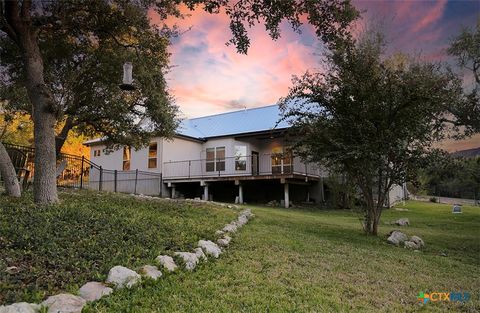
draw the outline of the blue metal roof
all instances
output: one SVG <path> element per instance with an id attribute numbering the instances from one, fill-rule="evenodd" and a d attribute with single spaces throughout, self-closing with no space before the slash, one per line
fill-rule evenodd
<path id="1" fill-rule="evenodd" d="M 177 134 L 197 138 L 206 138 L 233 135 L 277 129 L 289 128 L 288 122 L 283 121 L 276 125 L 280 118 L 280 111 L 278 105 L 271 105 L 262 107 L 241 110 L 202 117 L 183 120 L 177 130 Z"/>

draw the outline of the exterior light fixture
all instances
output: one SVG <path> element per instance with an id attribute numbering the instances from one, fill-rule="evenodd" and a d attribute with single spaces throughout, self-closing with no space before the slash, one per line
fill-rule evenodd
<path id="1" fill-rule="evenodd" d="M 132 74 L 133 66 L 131 62 L 125 62 L 123 66 L 123 79 L 122 84 L 119 85 L 120 89 L 127 91 L 135 90 L 135 86 L 133 84 L 133 79 Z"/>

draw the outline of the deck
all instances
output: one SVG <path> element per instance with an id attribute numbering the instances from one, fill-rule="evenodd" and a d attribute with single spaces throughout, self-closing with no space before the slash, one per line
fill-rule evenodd
<path id="1" fill-rule="evenodd" d="M 230 157 L 212 160 L 205 159 L 163 162 L 163 182 L 218 181 L 260 180 L 269 180 L 273 179 L 306 181 L 313 180 L 319 180 L 321 175 L 321 170 L 319 166 L 313 163 L 302 162 L 301 158 L 295 157 L 267 154 L 257 155 Z"/>

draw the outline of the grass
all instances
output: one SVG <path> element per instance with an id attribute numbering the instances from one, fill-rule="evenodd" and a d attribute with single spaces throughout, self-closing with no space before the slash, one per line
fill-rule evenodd
<path id="1" fill-rule="evenodd" d="M 119 290 L 97 302 L 88 305 L 83 312 L 415 312 L 478 312 L 480 308 L 480 208 L 464 206 L 462 214 L 451 214 L 451 206 L 433 203 L 407 202 L 408 211 L 386 210 L 383 215 L 378 237 L 368 237 L 362 233 L 358 213 L 347 211 L 251 207 L 256 217 L 235 236 L 228 250 L 216 261 L 202 264 L 193 272 L 166 273 L 158 282 L 146 281 L 131 290 Z M 125 195 L 89 192 L 70 192 L 61 194 L 62 203 L 50 208 L 35 207 L 28 196 L 17 201 L 0 196 L 0 302 L 28 301 L 39 302 L 47 295 L 65 291 L 75 292 L 87 280 L 104 280 L 110 267 L 120 264 L 134 269 L 153 260 L 162 251 L 190 250 L 199 238 L 214 238 L 214 232 L 237 215 L 233 210 L 210 205 L 141 200 Z M 422 236 L 427 246 L 420 253 L 387 244 L 384 237 L 389 231 L 400 228 L 408 234 Z M 465 303 L 441 302 L 418 304 L 417 295 L 421 292 L 470 292 L 472 299 Z M 386 223 L 407 216 L 412 224 L 408 227 L 397 227 Z M 20 272 L 14 275 L 5 273 L 5 266 L 19 266 Z"/>
<path id="2" fill-rule="evenodd" d="M 451 206 L 431 203 L 407 202 L 408 211 L 386 210 L 382 221 L 389 222 L 401 217 L 409 217 L 412 226 L 400 228 L 409 235 L 418 235 L 425 240 L 427 247 L 420 253 L 387 244 L 384 236 L 396 227 L 382 223 L 379 237 L 368 237 L 362 233 L 358 214 L 347 211 L 323 211 L 253 207 L 256 218 L 235 236 L 228 250 L 214 263 L 203 264 L 192 273 L 180 272 L 166 275 L 158 282 L 147 281 L 138 288 L 119 291 L 85 308 L 84 312 L 431 312 L 478 312 L 480 308 L 479 292 L 480 288 L 480 208 L 464 206 L 462 215 L 451 215 Z M 420 291 L 429 292 L 463 291 L 471 294 L 472 299 L 464 304 L 449 302 L 431 302 L 424 305 L 418 303 L 417 296 Z"/>
<path id="3" fill-rule="evenodd" d="M 123 265 L 134 269 L 152 262 L 157 255 L 164 252 L 192 249 L 194 244 L 200 239 L 213 237 L 215 231 L 236 217 L 237 213 L 230 209 L 210 205 L 159 200 L 152 201 L 139 199 L 126 195 L 81 191 L 83 192 L 61 192 L 61 203 L 52 207 L 41 207 L 33 205 L 31 193 L 17 200 L 0 195 L 0 304 L 24 301 L 40 303 L 46 296 L 66 291 L 76 292 L 81 285 L 90 280 L 105 280 L 110 268 L 116 265 Z M 15 274 L 8 274 L 5 269 L 11 266 L 18 266 L 19 272 Z"/>

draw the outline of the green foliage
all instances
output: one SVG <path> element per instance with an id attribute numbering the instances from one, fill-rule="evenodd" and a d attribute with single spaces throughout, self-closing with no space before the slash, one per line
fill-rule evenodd
<path id="1" fill-rule="evenodd" d="M 172 30 L 165 28 L 159 30 L 150 25 L 147 11 L 127 2 L 121 2 L 117 6 L 101 1 L 65 2 L 60 9 L 69 17 L 61 20 L 61 28 L 54 27 L 40 33 L 38 38 L 40 49 L 44 59 L 44 71 L 45 79 L 54 99 L 58 123 L 65 126 L 65 133 L 61 134 L 63 140 L 71 129 L 86 136 L 104 136 L 112 143 L 128 144 L 138 147 L 146 143 L 153 134 L 170 137 L 178 125 L 177 109 L 168 90 L 164 76 L 169 67 L 168 63 L 170 54 L 167 50 L 171 36 L 175 34 Z M 0 37 L 0 65 L 5 68 L 6 83 L 0 90 L 0 96 L 8 101 L 10 110 L 32 112 L 26 92 L 26 79 L 24 72 L 24 60 L 17 45 L 7 37 Z M 123 63 L 128 61 L 133 63 L 136 90 L 132 92 L 125 92 L 120 89 Z M 51 2 L 52 10 L 59 4 Z"/>
<path id="2" fill-rule="evenodd" d="M 478 294 L 478 265 L 480 252 L 478 228 L 480 221 L 480 213 L 477 207 L 463 206 L 463 214 L 452 214 L 450 205 L 415 202 L 407 202 L 406 207 L 409 211 L 386 210 L 381 219 L 390 222 L 406 216 L 412 224 L 404 231 L 409 235 L 417 235 L 426 241 L 426 247 L 420 253 L 387 244 L 384 236 L 395 227 L 383 222 L 379 228 L 380 237 L 370 237 L 362 234 L 357 214 L 344 210 L 308 210 L 253 207 L 255 218 L 236 234 L 226 252 L 214 264 L 208 263 L 193 272 L 170 275 L 153 284 L 131 290 L 123 290 L 85 307 L 85 312 L 133 312 L 140 313 L 163 312 L 437 312 L 477 312 L 480 305 Z M 464 304 L 449 302 L 419 304 L 417 298 L 418 292 L 447 291 L 469 291 L 473 299 Z"/>
<path id="3" fill-rule="evenodd" d="M 386 59 L 383 53 L 385 45 L 382 34 L 373 33 L 342 49 L 334 50 L 328 57 L 330 69 L 325 72 L 314 73 L 308 72 L 300 78 L 295 78 L 288 96 L 280 101 L 283 117 L 292 124 L 294 133 L 299 134 L 296 149 L 300 155 L 308 159 L 347 174 L 355 183 L 362 195 L 366 217 L 365 226 L 368 233 L 375 234 L 381 212 L 389 190 L 393 184 L 399 184 L 414 178 L 419 167 L 423 166 L 426 157 L 431 152 L 433 143 L 445 137 L 447 131 L 443 118 L 450 104 L 461 102 L 462 90 L 460 81 L 451 71 L 442 69 L 440 65 L 423 62 L 409 58 Z"/>
<path id="4" fill-rule="evenodd" d="M 465 82 L 466 88 L 465 100 L 457 105 L 453 105 L 450 112 L 457 119 L 452 123 L 455 125 L 461 125 L 465 127 L 466 134 L 469 135 L 476 133 L 480 133 L 480 16 L 477 22 L 476 29 L 464 28 L 452 42 L 448 49 L 448 53 L 456 58 L 459 66 L 463 69 L 470 70 L 474 77 L 473 88 L 469 92 L 470 84 L 468 81 Z"/>
<path id="5" fill-rule="evenodd" d="M 4 196 L 0 197 L 0 303 L 8 303 L 22 301 L 41 301 L 45 296 L 65 291 L 74 291 L 88 280 L 105 280 L 110 268 L 116 265 L 123 265 L 134 269 L 146 264 L 152 264 L 157 255 L 182 250 L 192 250 L 199 239 L 214 237 L 214 232 L 236 216 L 235 211 L 204 204 L 192 204 L 162 200 L 149 201 L 136 199 L 126 195 L 82 191 L 60 193 L 61 203 L 48 207 L 34 206 L 30 193 L 20 199 L 11 199 Z M 5 272 L 6 266 L 15 266 L 20 269 L 19 273 L 12 275 Z"/>
<path id="6" fill-rule="evenodd" d="M 474 199 L 478 199 L 480 195 L 480 158 L 458 158 L 445 155 L 442 159 L 437 159 L 429 164 L 426 168 L 421 169 L 420 174 L 421 188 L 429 195 L 448 197 Z"/>
<path id="7" fill-rule="evenodd" d="M 358 204 L 358 193 L 353 182 L 344 175 L 331 175 L 325 179 L 326 191 L 326 197 L 329 208 L 338 209 L 354 209 Z"/>

